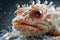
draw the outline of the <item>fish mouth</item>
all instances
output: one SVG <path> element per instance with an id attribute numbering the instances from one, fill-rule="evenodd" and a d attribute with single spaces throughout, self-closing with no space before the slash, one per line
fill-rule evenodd
<path id="1" fill-rule="evenodd" d="M 17 21 L 17 19 L 13 24 L 15 25 L 13 25 L 15 29 L 26 35 L 27 34 L 28 35 L 32 35 L 30 36 L 34 35 L 38 35 L 45 34 L 47 32 L 43 29 L 39 28 L 40 27 L 36 24 L 34 24 L 30 22 L 24 21 L 19 21 L 21 20 Z"/>
<path id="2" fill-rule="evenodd" d="M 22 26 L 26 26 L 27 29 L 31 29 L 30 28 L 36 30 L 34 29 L 39 29 L 39 27 L 35 24 L 30 23 L 32 22 L 22 21 L 17 21 L 17 19 L 14 23 L 14 25 L 20 25 L 20 28 Z M 31 27 L 29 27 L 29 26 L 30 26 Z M 18 26 L 18 28 L 19 28 L 19 27 Z"/>

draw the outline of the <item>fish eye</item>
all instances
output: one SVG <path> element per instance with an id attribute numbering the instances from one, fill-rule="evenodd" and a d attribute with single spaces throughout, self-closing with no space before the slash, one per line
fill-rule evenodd
<path id="1" fill-rule="evenodd" d="M 29 17 L 33 19 L 41 19 L 43 16 L 43 11 L 41 10 L 32 10 L 30 13 Z"/>
<path id="2" fill-rule="evenodd" d="M 37 11 L 36 14 L 36 16 L 40 16 L 42 13 L 42 11 Z"/>

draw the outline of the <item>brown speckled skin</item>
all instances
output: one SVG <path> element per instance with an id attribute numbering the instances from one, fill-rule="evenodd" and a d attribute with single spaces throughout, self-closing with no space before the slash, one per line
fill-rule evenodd
<path id="1" fill-rule="evenodd" d="M 46 18 L 45 19 L 42 19 L 46 13 L 47 11 L 47 9 L 43 9 L 43 7 L 37 8 L 36 6 L 32 6 L 32 8 L 29 10 L 29 15 L 27 19 L 28 19 L 28 21 L 26 21 L 26 19 L 23 20 L 24 21 L 22 25 L 23 25 L 23 29 L 25 27 L 25 25 L 28 26 L 29 28 L 27 28 L 26 30 L 29 30 L 29 28 L 31 28 L 36 26 L 37 28 L 40 29 L 41 32 L 41 27 L 42 27 L 42 30 L 44 31 L 45 29 L 41 26 L 40 27 L 38 26 L 40 24 L 40 25 L 44 25 L 45 26 L 46 25 L 47 28 L 49 25 L 51 28 L 50 28 L 48 33 L 49 35 L 58 36 L 60 35 L 60 32 L 57 30 L 57 28 L 55 27 L 55 24 L 53 24 L 54 23 L 48 20 L 48 19 L 58 19 L 58 17 L 60 17 L 60 14 L 50 14 L 46 16 Z M 19 30 L 20 27 L 21 27 L 21 24 L 22 22 L 20 22 L 20 20 L 19 21 L 18 20 L 13 23 L 14 24 L 15 29 Z M 42 10 L 42 14 L 40 16 L 37 16 L 35 14 L 37 11 Z M 19 9 L 19 8 L 17 9 L 16 14 L 18 16 L 19 14 L 22 15 L 24 13 L 20 14 L 20 13 L 22 10 Z M 32 24 L 32 22 L 29 22 L 29 18 L 31 18 L 32 20 L 36 22 L 34 24 Z M 20 25 L 20 26 L 16 26 L 16 24 L 15 23 L 17 23 L 17 25 Z M 58 25 L 60 25 L 60 21 L 59 21 Z M 43 32 L 46 33 L 47 31 Z M 34 26 L 31 26 L 31 25 L 34 25 Z M 25 15 L 23 15 L 24 17 Z M 25 24 L 24 26 L 23 24 Z M 33 30 L 35 30 L 33 29 Z M 36 31 L 38 31 L 36 30 Z M 18 22 L 17 22 L 18 21 Z M 37 21 L 37 22 L 36 21 Z M 20 22 L 20 23 L 19 23 Z M 26 24 L 27 24 L 27 25 Z M 25 31 L 25 30 L 24 30 Z M 43 34 L 43 33 L 42 34 Z"/>
<path id="2" fill-rule="evenodd" d="M 37 8 L 36 6 L 32 5 L 32 8 L 29 10 L 29 15 L 27 19 L 31 18 L 33 21 L 38 21 L 38 22 L 36 22 L 34 24 L 32 22 L 26 21 L 26 19 L 23 20 L 22 22 L 20 22 L 20 20 L 19 21 L 18 20 L 13 22 L 14 26 L 16 30 L 20 30 L 20 28 L 24 28 L 23 30 L 26 31 L 26 30 L 31 30 L 29 28 L 32 28 L 32 30 L 34 30 L 34 31 L 31 31 L 31 32 L 34 32 L 35 30 L 34 29 L 36 27 L 36 32 L 38 33 L 37 31 L 41 32 L 41 27 L 42 27 L 42 30 L 43 30 L 42 34 L 47 32 L 46 29 L 43 28 L 42 26 L 38 26 L 38 25 L 44 25 L 45 26 L 46 25 L 46 27 L 50 26 L 51 28 L 49 29 L 48 33 L 46 34 L 53 35 L 53 36 L 59 36 L 60 35 L 60 32 L 57 30 L 57 28 L 55 27 L 55 24 L 54 24 L 47 19 L 57 19 L 58 17 L 60 17 L 60 16 L 59 16 L 60 14 L 50 14 L 46 16 L 46 18 L 45 19 L 42 19 L 47 12 L 47 9 L 45 9 L 43 7 Z M 21 10 L 19 8 L 17 9 L 16 14 L 18 16 L 19 14 L 22 15 L 24 12 L 22 13 L 22 10 Z M 40 16 L 37 16 L 35 14 L 37 11 L 41 10 L 42 11 L 42 14 Z M 22 14 L 20 14 L 21 12 Z M 24 14 L 23 16 L 25 16 Z M 21 23 L 23 24 L 21 25 Z M 19 27 L 18 25 L 20 25 Z M 28 29 L 27 26 L 28 26 Z M 26 27 L 26 29 L 25 28 Z M 38 28 L 38 30 L 37 29 Z M 28 32 L 30 32 L 28 31 Z M 60 22 L 59 23 L 60 23 Z M 60 25 L 60 24 L 59 25 Z M 23 26 L 23 27 L 22 27 Z M 32 28 L 33 27 L 33 28 Z M 44 30 L 45 30 L 45 31 Z M 34 34 L 34 33 L 33 33 Z"/>

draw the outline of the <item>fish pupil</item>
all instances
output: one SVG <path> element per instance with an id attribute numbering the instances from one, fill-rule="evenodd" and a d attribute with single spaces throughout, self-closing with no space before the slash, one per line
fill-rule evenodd
<path id="1" fill-rule="evenodd" d="M 38 10 L 36 13 L 36 16 L 40 16 L 41 14 Z"/>

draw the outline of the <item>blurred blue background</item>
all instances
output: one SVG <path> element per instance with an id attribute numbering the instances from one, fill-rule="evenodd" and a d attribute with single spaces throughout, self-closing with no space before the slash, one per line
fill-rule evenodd
<path id="1" fill-rule="evenodd" d="M 5 32 L 9 31 L 9 29 L 11 29 L 12 23 L 12 19 L 15 17 L 14 12 L 17 8 L 17 4 L 21 5 L 26 4 L 30 4 L 30 1 L 33 1 L 31 0 L 0 0 L 0 36 L 2 32 Z M 53 1 L 55 5 L 56 6 L 60 6 L 60 0 L 47 0 L 48 2 Z M 42 3 L 46 0 L 41 0 L 41 4 Z M 34 0 L 35 1 L 37 0 Z M 3 31 L 3 30 L 4 30 L 5 31 Z M 8 31 L 6 31 L 6 30 L 7 30 Z M 11 30 L 10 30 L 10 31 L 11 31 Z"/>

